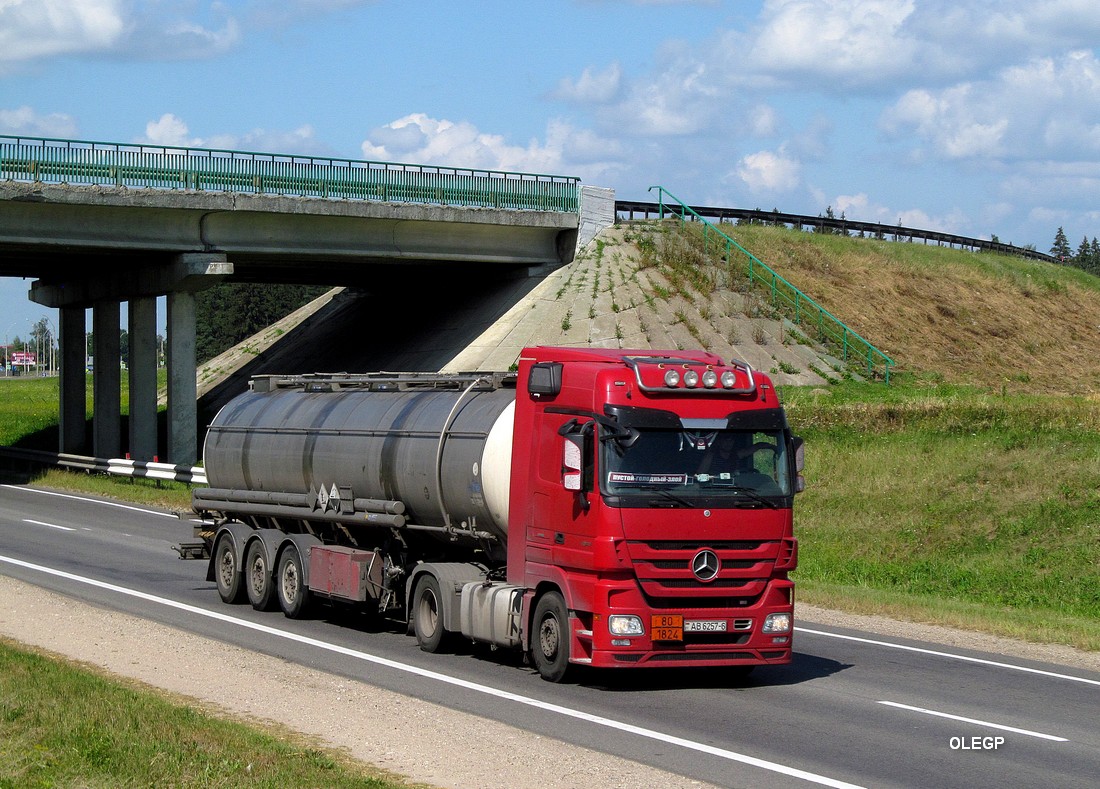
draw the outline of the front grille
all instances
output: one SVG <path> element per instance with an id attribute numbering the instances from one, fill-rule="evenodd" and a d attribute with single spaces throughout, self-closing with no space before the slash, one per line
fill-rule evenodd
<path id="1" fill-rule="evenodd" d="M 694 578 L 682 579 L 665 579 L 641 579 L 644 584 L 672 589 L 696 588 L 701 589 L 725 588 L 730 589 L 742 588 L 751 584 L 757 583 L 759 579 L 721 579 L 705 583 Z"/>
<path id="2" fill-rule="evenodd" d="M 690 571 L 690 560 L 685 559 L 681 560 L 651 560 L 645 563 L 656 569 L 669 570 L 685 570 Z M 723 562 L 723 567 L 737 569 L 746 569 L 755 566 L 758 562 L 750 560 L 728 560 Z"/>
<path id="3" fill-rule="evenodd" d="M 705 545 L 701 541 L 649 541 L 647 542 L 631 542 L 631 544 L 644 545 L 655 551 L 667 551 L 696 550 Z M 755 551 L 764 543 L 760 541 L 719 541 L 706 543 L 705 547 L 722 551 L 728 550 L 733 551 Z"/>
<path id="4" fill-rule="evenodd" d="M 706 611 L 720 611 L 737 608 L 751 607 L 759 602 L 759 595 L 755 594 L 743 597 L 691 597 L 679 596 L 656 597 L 651 595 L 643 588 L 643 594 L 648 606 L 657 611 L 681 612 L 688 604 L 693 610 Z"/>

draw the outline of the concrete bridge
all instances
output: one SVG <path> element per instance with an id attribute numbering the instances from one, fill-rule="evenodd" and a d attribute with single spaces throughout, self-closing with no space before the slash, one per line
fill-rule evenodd
<path id="1" fill-rule="evenodd" d="M 464 279 L 538 277 L 571 260 L 579 242 L 597 229 L 582 219 L 582 202 L 609 224 L 614 202 L 609 190 L 582 190 L 577 180 L 569 177 L 193 149 L 180 149 L 74 141 L 0 137 L 0 276 L 33 277 L 30 299 L 59 311 L 60 367 L 60 451 L 112 457 L 122 452 L 119 359 L 121 304 L 127 302 L 129 331 L 129 451 L 134 458 L 150 459 L 157 449 L 156 361 L 156 297 L 167 296 L 168 416 L 168 461 L 191 464 L 197 457 L 195 354 L 195 293 L 223 279 L 361 286 L 407 304 L 409 321 L 415 321 L 419 294 Z M 93 379 L 93 447 L 85 447 L 85 310 L 92 309 L 96 364 Z"/>

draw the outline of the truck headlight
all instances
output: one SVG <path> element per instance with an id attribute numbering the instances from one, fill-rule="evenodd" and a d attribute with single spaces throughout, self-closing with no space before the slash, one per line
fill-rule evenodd
<path id="1" fill-rule="evenodd" d="M 644 628 L 640 617 L 633 615 L 610 615 L 608 618 L 608 626 L 610 634 L 614 636 L 637 636 L 644 635 Z"/>
<path id="2" fill-rule="evenodd" d="M 762 630 L 763 633 L 785 633 L 790 632 L 792 624 L 792 617 L 790 613 L 772 613 L 765 618 Z"/>

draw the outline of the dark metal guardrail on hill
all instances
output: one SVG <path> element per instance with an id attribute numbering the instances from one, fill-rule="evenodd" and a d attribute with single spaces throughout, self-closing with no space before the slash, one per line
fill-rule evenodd
<path id="1" fill-rule="evenodd" d="M 836 345 L 845 363 L 858 360 L 870 376 L 881 376 L 888 385 L 891 369 L 896 365 L 893 360 L 803 293 L 710 222 L 661 186 L 652 186 L 649 191 L 657 190 L 659 199 L 656 212 L 661 219 L 666 215 L 678 216 L 681 222 L 696 220 L 702 223 L 705 249 L 713 242 L 724 246 L 726 259 L 731 264 L 738 255 L 745 263 L 750 286 L 759 286 L 770 292 L 772 306 L 787 311 L 796 325 L 811 325 L 816 327 L 819 338 Z M 665 202 L 666 196 L 675 202 L 670 205 Z"/>
<path id="2" fill-rule="evenodd" d="M 167 480 L 200 485 L 207 485 L 205 468 L 196 466 L 176 465 L 165 463 L 132 460 L 127 458 L 99 458 L 63 453 L 8 447 L 0 447 L 0 456 L 6 460 L 32 464 L 38 466 L 53 466 L 72 470 L 152 479 Z"/>
<path id="3" fill-rule="evenodd" d="M 579 211 L 579 178 L 514 172 L 209 149 L 8 136 L 0 134 L 0 179 L 49 183 L 234 192 L 504 209 L 573 212 Z"/>
<path id="4" fill-rule="evenodd" d="M 980 251 L 987 251 L 1056 263 L 1058 258 L 1034 250 L 1005 243 L 895 225 L 858 221 L 842 218 L 801 215 L 755 209 L 741 209 L 717 207 L 691 206 L 693 216 L 715 219 L 720 223 L 728 221 L 742 221 L 759 224 L 782 225 L 800 229 L 811 228 L 817 232 L 834 231 L 846 235 L 855 233 L 877 238 L 891 239 L 895 241 L 920 239 L 927 243 L 932 240 L 938 244 Z M 637 212 L 647 219 L 651 215 L 661 215 L 677 211 L 677 207 L 655 202 L 616 200 L 616 215 L 634 219 Z"/>

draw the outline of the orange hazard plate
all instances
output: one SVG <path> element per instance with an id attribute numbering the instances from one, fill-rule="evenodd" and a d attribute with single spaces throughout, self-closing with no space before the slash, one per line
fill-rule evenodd
<path id="1" fill-rule="evenodd" d="M 683 641 L 683 615 L 651 615 L 651 640 L 656 641 Z"/>

